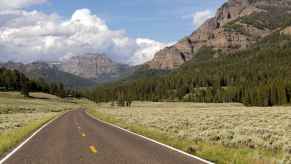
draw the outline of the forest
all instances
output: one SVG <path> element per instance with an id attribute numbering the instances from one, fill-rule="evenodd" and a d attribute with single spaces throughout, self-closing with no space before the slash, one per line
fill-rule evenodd
<path id="1" fill-rule="evenodd" d="M 61 83 L 48 83 L 41 79 L 37 80 L 32 80 L 27 77 L 22 73 L 21 73 L 16 70 L 11 70 L 3 68 L 0 68 L 0 91 L 21 91 L 22 94 L 28 97 L 29 97 L 29 92 L 43 92 L 52 94 L 57 96 L 63 98 L 70 95 L 76 97 L 81 96 L 75 91 L 67 90 L 65 89 L 63 84 Z"/>
<path id="2" fill-rule="evenodd" d="M 145 76 L 139 75 L 140 78 L 120 81 L 114 83 L 97 86 L 95 90 L 86 93 L 88 98 L 97 102 L 117 102 L 120 106 L 130 105 L 130 102 L 135 100 L 140 101 L 174 101 L 197 102 L 217 103 L 234 102 L 238 102 L 250 106 L 270 106 L 287 104 L 291 102 L 291 37 L 280 33 L 275 33 L 258 42 L 252 47 L 245 50 L 230 54 L 226 53 L 221 50 L 216 50 L 206 47 L 201 48 L 197 54 L 193 54 L 193 59 L 179 68 L 162 76 L 155 75 L 151 76 Z M 153 72 L 153 70 L 148 71 Z"/>

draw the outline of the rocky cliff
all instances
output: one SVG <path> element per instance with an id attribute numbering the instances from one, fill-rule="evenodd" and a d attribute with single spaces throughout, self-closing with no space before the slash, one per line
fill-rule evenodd
<path id="1" fill-rule="evenodd" d="M 62 62 L 58 67 L 63 71 L 69 73 L 70 73 L 83 78 L 99 81 L 110 81 L 119 78 L 123 72 L 126 72 L 129 68 L 129 66 L 116 63 L 112 61 L 112 60 L 105 56 L 100 54 L 84 54 L 86 55 L 79 56 L 75 56 Z"/>
<path id="2" fill-rule="evenodd" d="M 152 69 L 173 69 L 192 59 L 201 47 L 208 47 L 230 53 L 247 48 L 253 44 L 261 38 L 262 38 L 281 28 L 283 28 L 289 24 L 291 16 L 291 0 L 230 0 L 219 8 L 215 16 L 207 21 L 199 28 L 189 36 L 183 39 L 173 46 L 165 48 L 156 54 L 153 60 L 145 64 L 147 66 Z"/>

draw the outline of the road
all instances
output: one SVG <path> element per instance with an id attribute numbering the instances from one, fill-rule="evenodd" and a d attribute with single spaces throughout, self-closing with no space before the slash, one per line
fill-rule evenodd
<path id="1" fill-rule="evenodd" d="M 85 110 L 74 110 L 76 111 L 69 112 L 52 122 L 38 133 L 14 154 L 3 163 L 6 164 L 206 164 L 202 160 L 196 159 L 150 141 L 146 139 L 130 133 L 102 122 L 98 121 L 86 114 Z"/>

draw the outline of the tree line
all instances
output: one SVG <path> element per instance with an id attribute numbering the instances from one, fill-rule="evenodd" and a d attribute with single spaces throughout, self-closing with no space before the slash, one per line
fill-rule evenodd
<path id="1" fill-rule="evenodd" d="M 141 101 L 176 101 L 199 102 L 217 103 L 232 102 L 237 102 L 253 106 L 270 106 L 291 103 L 291 38 L 286 35 L 276 33 L 268 37 L 249 49 L 231 54 L 226 54 L 221 51 L 206 47 L 200 49 L 193 59 L 179 68 L 166 75 L 141 78 L 133 80 L 120 81 L 115 83 L 97 86 L 95 90 L 87 92 L 86 95 L 92 100 L 98 102 L 130 102 L 134 100 Z M 213 56 L 219 56 L 218 58 Z"/>
<path id="2" fill-rule="evenodd" d="M 41 79 L 36 80 L 32 80 L 28 78 L 22 73 L 16 70 L 12 70 L 4 68 L 0 68 L 0 90 L 3 91 L 21 91 L 22 95 L 29 96 L 29 92 L 43 92 L 55 95 L 59 97 L 63 98 L 67 96 L 80 97 L 80 93 L 76 91 L 72 90 L 66 90 L 63 84 L 61 83 L 48 83 Z"/>

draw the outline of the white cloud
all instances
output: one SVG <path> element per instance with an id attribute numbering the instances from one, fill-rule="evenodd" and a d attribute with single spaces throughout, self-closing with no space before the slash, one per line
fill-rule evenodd
<path id="1" fill-rule="evenodd" d="M 203 11 L 199 11 L 194 13 L 193 16 L 193 24 L 195 28 L 197 28 L 201 26 L 204 22 L 213 16 L 213 13 L 209 10 L 205 10 Z"/>
<path id="2" fill-rule="evenodd" d="M 48 0 L 1 0 L 0 3 L 0 10 L 14 9 L 18 9 L 30 6 L 31 5 L 39 4 L 44 3 Z"/>
<path id="3" fill-rule="evenodd" d="M 133 61 L 140 61 L 136 64 L 141 64 L 145 62 L 149 61 L 154 58 L 155 53 L 164 48 L 167 46 L 169 46 L 174 43 L 170 43 L 166 44 L 152 40 L 144 38 L 137 38 L 136 41 L 137 46 L 138 44 L 139 49 L 136 51 L 132 57 L 133 59 Z"/>
<path id="4" fill-rule="evenodd" d="M 91 14 L 90 10 L 86 9 L 81 9 L 75 11 L 69 20 L 64 20 L 59 16 L 55 14 L 48 15 L 38 11 L 28 11 L 18 10 L 0 11 L 0 60 L 5 61 L 11 60 L 16 61 L 29 62 L 37 60 L 60 60 L 76 54 L 78 55 L 95 52 L 108 54 L 109 57 L 116 61 L 123 63 L 135 65 L 140 64 L 152 59 L 155 53 L 168 45 L 152 40 L 139 38 L 137 39 L 128 37 L 124 30 L 113 31 L 106 25 L 105 21 L 95 15 Z"/>

